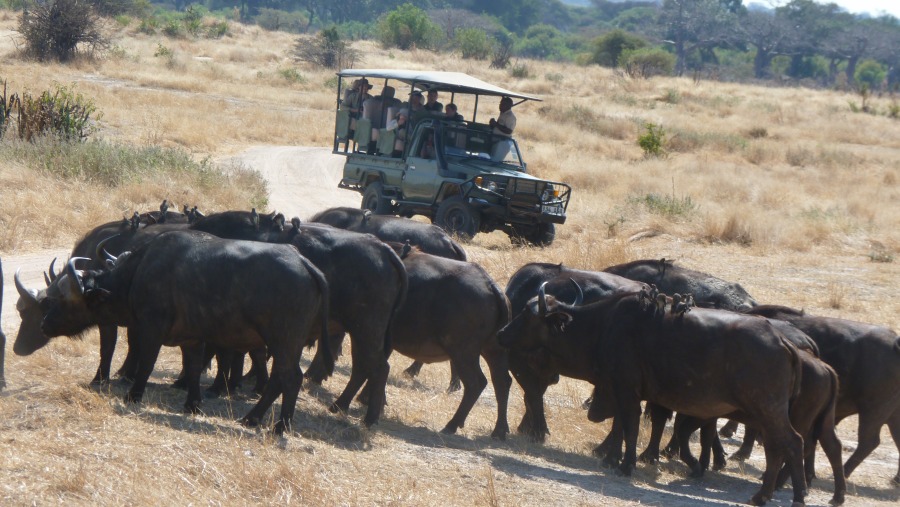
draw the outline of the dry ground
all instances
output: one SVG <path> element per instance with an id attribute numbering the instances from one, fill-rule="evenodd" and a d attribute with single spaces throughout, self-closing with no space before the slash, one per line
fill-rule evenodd
<path id="1" fill-rule="evenodd" d="M 477 237 L 467 250 L 502 284 L 523 263 L 542 259 L 592 269 L 631 259 L 665 257 L 743 284 L 759 300 L 900 328 L 895 287 L 900 274 L 897 262 L 872 262 L 900 254 L 900 121 L 849 112 L 847 93 L 758 87 L 678 79 L 631 81 L 604 69 L 527 62 L 533 77 L 518 80 L 479 63 L 423 51 L 405 53 L 364 45 L 364 67 L 406 67 L 460 70 L 546 99 L 517 109 L 519 138 L 531 171 L 575 186 L 569 223 L 559 228 L 558 241 L 548 249 L 515 249 L 498 233 Z M 488 387 L 458 437 L 436 434 L 453 413 L 460 397 L 443 393 L 449 376 L 447 365 L 427 366 L 415 381 L 401 375 L 409 360 L 394 355 L 385 418 L 372 432 L 359 427 L 360 406 L 343 418 L 324 410 L 346 382 L 348 361 L 341 359 L 337 377 L 301 396 L 292 436 L 276 440 L 233 423 L 253 402 L 243 395 L 206 403 L 203 417 L 180 414 L 184 393 L 167 388 L 179 368 L 179 354 L 167 349 L 160 357 L 145 404 L 137 407 L 121 404 L 122 384 L 98 390 L 87 385 L 97 362 L 97 335 L 91 332 L 83 341 L 61 339 L 28 358 L 7 357 L 8 388 L 0 397 L 0 503 L 5 504 L 238 504 L 287 502 L 347 505 L 718 505 L 746 501 L 758 486 L 763 454 L 696 482 L 678 462 L 641 467 L 630 481 L 601 468 L 589 452 L 607 429 L 588 422 L 579 404 L 590 392 L 585 384 L 566 380 L 548 391 L 549 442 L 541 447 L 513 434 L 506 443 L 491 441 L 494 401 Z M 52 82 L 74 83 L 105 112 L 100 137 L 134 143 L 186 147 L 198 155 L 257 169 L 269 182 L 270 208 L 303 218 L 328 205 L 357 205 L 360 196 L 336 189 L 341 159 L 328 153 L 333 101 L 329 72 L 306 68 L 288 59 L 293 37 L 236 26 L 223 41 L 175 40 L 133 33 L 134 26 L 115 31 L 118 49 L 105 59 L 62 66 L 22 62 L 13 55 L 14 16 L 0 10 L 0 75 L 15 89 L 42 90 Z M 34 287 L 52 256 L 64 256 L 82 231 L 137 207 L 145 210 L 177 190 L 152 181 L 126 191 L 92 188 L 89 182 L 52 181 L 28 186 L 37 176 L 27 168 L 0 160 L 0 226 L 23 237 L 2 253 L 7 281 L 1 327 L 13 340 L 18 325 L 11 275 L 19 267 Z M 847 505 L 896 505 L 900 492 L 887 483 L 897 470 L 898 453 L 885 429 L 881 446 L 852 476 Z M 670 156 L 665 159 L 644 159 L 635 143 L 642 121 L 662 123 L 670 133 Z M 809 503 L 822 506 L 830 497 L 831 475 L 822 456 Z M 646 206 L 648 194 L 696 205 L 686 213 L 664 213 Z M 74 188 L 96 193 L 73 214 L 67 205 Z M 514 427 L 522 414 L 521 391 L 513 388 L 510 419 Z M 839 427 L 845 447 L 855 446 L 854 419 Z M 152 56 L 161 44 L 175 51 L 172 60 Z M 771 504 L 789 505 L 790 493 L 782 490 Z M 286 80 L 283 69 L 298 69 L 303 80 Z M 43 225 L 56 219 L 68 225 L 47 231 Z M 875 100 L 884 109 L 889 97 Z"/>

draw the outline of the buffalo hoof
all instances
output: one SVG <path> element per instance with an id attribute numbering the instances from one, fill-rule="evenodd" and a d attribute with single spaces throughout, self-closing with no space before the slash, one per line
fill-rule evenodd
<path id="1" fill-rule="evenodd" d="M 275 424 L 272 430 L 273 433 L 278 436 L 283 436 L 286 431 L 290 432 L 290 424 L 282 420 L 278 420 Z"/>
<path id="2" fill-rule="evenodd" d="M 136 394 L 129 391 L 124 396 L 124 402 L 130 404 L 137 404 L 141 402 L 142 398 L 142 394 Z"/>
<path id="3" fill-rule="evenodd" d="M 200 406 L 200 401 L 192 401 L 190 402 L 186 402 L 183 408 L 185 413 L 193 414 L 195 415 L 201 413 Z"/>
<path id="4" fill-rule="evenodd" d="M 717 457 L 714 459 L 713 470 L 716 471 L 720 471 L 724 469 L 727 465 L 727 460 L 723 457 L 721 458 Z"/>
<path id="5" fill-rule="evenodd" d="M 677 456 L 679 452 L 679 447 L 671 445 L 666 447 L 661 451 L 661 455 L 667 458 L 667 459 L 671 459 Z"/>
<path id="6" fill-rule="evenodd" d="M 237 421 L 243 426 L 249 428 L 254 428 L 259 426 L 259 421 L 257 418 L 245 416 Z"/>
<path id="7" fill-rule="evenodd" d="M 638 460 L 643 463 L 653 464 L 659 462 L 659 457 L 658 453 L 652 453 L 645 451 L 639 455 Z"/>
<path id="8" fill-rule="evenodd" d="M 531 424 L 527 424 L 523 421 L 517 428 L 518 433 L 526 436 L 534 443 L 545 443 L 546 436 L 550 432 L 543 432 L 535 430 Z"/>
<path id="9" fill-rule="evenodd" d="M 453 379 L 455 380 L 451 380 L 450 384 L 448 385 L 447 392 L 448 394 L 460 391 L 462 388 L 461 381 L 458 379 Z"/>
<path id="10" fill-rule="evenodd" d="M 836 493 L 830 501 L 830 505 L 841 505 L 843 504 L 845 499 L 844 494 L 845 493 Z"/>
<path id="11" fill-rule="evenodd" d="M 617 470 L 619 475 L 627 477 L 631 477 L 635 467 L 633 464 L 622 463 Z"/>
<path id="12" fill-rule="evenodd" d="M 793 503 L 792 501 L 791 507 L 805 507 L 805 502 L 799 501 L 794 501 Z"/>
<path id="13" fill-rule="evenodd" d="M 770 499 L 759 492 L 752 497 L 748 503 L 754 505 L 760 506 L 764 504 Z"/>
<path id="14" fill-rule="evenodd" d="M 506 441 L 506 437 L 510 430 L 506 429 L 494 429 L 491 434 L 491 437 L 496 440 Z"/>
<path id="15" fill-rule="evenodd" d="M 183 377 L 178 379 L 171 385 L 172 388 L 182 390 L 187 390 L 187 382 L 186 378 Z"/>
<path id="16" fill-rule="evenodd" d="M 403 371 L 405 376 L 412 378 L 417 377 L 420 372 L 422 366 L 421 363 L 415 362 Z"/>
<path id="17" fill-rule="evenodd" d="M 900 473 L 898 473 L 891 481 L 891 483 L 895 486 L 900 486 Z"/>
<path id="18" fill-rule="evenodd" d="M 109 378 L 103 378 L 99 374 L 91 380 L 90 385 L 95 386 L 105 386 L 109 384 L 110 380 Z M 5 381 L 0 381 L 0 388 L 5 387 Z"/>
<path id="19" fill-rule="evenodd" d="M 1 391 L 7 387 L 7 384 L 4 378 L 0 377 L 0 391 Z"/>
<path id="20" fill-rule="evenodd" d="M 456 434 L 458 428 L 455 424 L 449 423 L 441 430 L 441 433 L 446 434 Z"/>
<path id="21" fill-rule="evenodd" d="M 729 422 L 722 427 L 718 432 L 721 437 L 726 438 L 731 438 L 734 434 L 738 424 L 733 424 Z"/>
<path id="22" fill-rule="evenodd" d="M 739 449 L 739 450 L 734 453 L 731 455 L 731 459 L 742 462 L 746 460 L 750 457 L 751 452 L 744 451 Z"/>
<path id="23" fill-rule="evenodd" d="M 607 468 L 615 468 L 620 465 L 620 461 L 619 457 L 609 452 L 601 461 L 602 465 Z"/>
<path id="24" fill-rule="evenodd" d="M 329 411 L 332 413 L 345 413 L 347 412 L 347 408 L 343 408 L 336 403 L 334 403 L 329 407 Z"/>
<path id="25" fill-rule="evenodd" d="M 691 467 L 691 472 L 690 477 L 693 478 L 698 479 L 703 477 L 704 475 L 704 470 L 702 466 L 698 464 L 696 464 Z"/>

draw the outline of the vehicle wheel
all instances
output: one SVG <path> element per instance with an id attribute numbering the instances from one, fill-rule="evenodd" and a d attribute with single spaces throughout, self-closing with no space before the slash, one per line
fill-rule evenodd
<path id="1" fill-rule="evenodd" d="M 462 240 L 470 240 L 478 232 L 480 225 L 480 215 L 465 202 L 461 196 L 454 196 L 442 201 L 438 208 L 435 219 L 435 224 L 452 234 L 459 236 Z"/>
<path id="2" fill-rule="evenodd" d="M 391 206 L 390 201 L 383 196 L 383 185 L 379 182 L 373 182 L 367 186 L 362 198 L 361 209 L 368 210 L 377 215 L 384 215 L 391 214 Z"/>
<path id="3" fill-rule="evenodd" d="M 536 226 L 530 227 L 516 227 L 513 232 L 509 234 L 512 243 L 518 245 L 524 245 L 529 244 L 534 246 L 543 247 L 549 246 L 555 240 L 555 225 L 551 223 L 541 223 Z"/>

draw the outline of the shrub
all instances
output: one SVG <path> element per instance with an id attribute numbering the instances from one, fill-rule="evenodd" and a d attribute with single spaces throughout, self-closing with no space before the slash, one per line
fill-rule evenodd
<path id="1" fill-rule="evenodd" d="M 18 111 L 17 124 L 19 137 L 26 141 L 31 141 L 38 137 L 53 136 L 61 139 L 78 141 L 86 139 L 96 129 L 92 117 L 97 110 L 93 102 L 68 87 L 57 85 L 54 91 L 47 90 L 37 97 L 23 91 L 21 98 L 16 100 L 16 107 Z M 102 115 L 96 114 L 96 120 Z"/>
<path id="2" fill-rule="evenodd" d="M 352 67 L 359 57 L 359 52 L 351 48 L 346 42 L 342 40 L 337 28 L 333 27 L 320 31 L 314 38 L 302 36 L 297 40 L 293 51 L 295 59 L 308 62 L 322 67 L 338 69 Z"/>
<path id="3" fill-rule="evenodd" d="M 878 89 L 884 80 L 887 72 L 885 67 L 880 63 L 874 60 L 868 59 L 863 61 L 857 66 L 854 78 L 858 85 L 867 85 L 869 89 Z"/>
<path id="4" fill-rule="evenodd" d="M 24 50 L 25 54 L 43 61 L 51 59 L 64 62 L 74 58 L 79 46 L 87 49 L 90 54 L 108 47 L 108 40 L 100 33 L 100 19 L 93 8 L 85 6 L 77 0 L 33 0 L 28 8 L 24 11 L 19 24 L 19 31 L 25 39 Z"/>
<path id="5" fill-rule="evenodd" d="M 646 157 L 663 157 L 666 153 L 664 147 L 666 134 L 662 125 L 658 125 L 651 122 L 644 123 L 645 132 L 638 139 L 638 144 L 642 149 Z"/>
<path id="6" fill-rule="evenodd" d="M 590 59 L 590 63 L 594 63 L 602 66 L 611 67 L 616 67 L 623 52 L 630 50 L 634 50 L 645 47 L 648 43 L 638 36 L 632 35 L 622 30 L 618 29 L 610 32 L 594 40 Z"/>
<path id="7" fill-rule="evenodd" d="M 376 30 L 380 41 L 386 47 L 395 47 L 406 50 L 415 47 L 429 48 L 435 46 L 442 33 L 440 27 L 430 20 L 425 11 L 409 3 L 405 3 L 381 17 L 378 22 Z"/>
<path id="8" fill-rule="evenodd" d="M 660 48 L 639 48 L 641 49 L 629 50 L 624 51 L 619 58 L 619 65 L 623 68 L 629 76 L 636 78 L 644 78 L 656 75 L 667 75 L 671 74 L 674 68 L 675 60 L 675 56 Z"/>
<path id="9" fill-rule="evenodd" d="M 512 54 L 512 47 L 514 43 L 513 37 L 509 34 L 505 32 L 502 32 L 496 36 L 496 43 L 494 52 L 491 58 L 491 63 L 490 68 L 495 69 L 504 69 L 509 66 L 509 62 Z"/>
<path id="10" fill-rule="evenodd" d="M 309 19 L 300 11 L 290 12 L 268 8 L 260 8 L 258 13 L 254 18 L 255 23 L 266 30 L 273 31 L 281 31 L 293 33 L 304 33 L 309 26 Z"/>
<path id="11" fill-rule="evenodd" d="M 515 45 L 517 53 L 522 56 L 544 59 L 560 60 L 565 58 L 568 53 L 563 36 L 559 30 L 552 26 L 545 24 L 536 24 L 528 28 L 522 38 L 517 41 Z"/>
<path id="12" fill-rule="evenodd" d="M 227 21 L 216 21 L 207 26 L 206 33 L 206 37 L 212 39 L 219 39 L 223 37 L 227 34 L 229 30 L 229 26 Z"/>
<path id="13" fill-rule="evenodd" d="M 631 198 L 631 202 L 643 204 L 647 209 L 651 213 L 672 218 L 686 216 L 693 212 L 698 207 L 689 196 L 678 198 L 673 195 L 662 195 L 654 193 L 649 193 L 642 197 L 635 197 Z"/>
<path id="14" fill-rule="evenodd" d="M 517 78 L 526 78 L 530 77 L 530 71 L 528 67 L 525 63 L 518 63 L 518 62 L 512 66 L 510 70 L 510 76 Z"/>
<path id="15" fill-rule="evenodd" d="M 462 58 L 483 60 L 489 57 L 492 51 L 492 44 L 487 34 L 482 30 L 475 28 L 465 28 L 456 30 L 454 44 L 460 50 Z"/>

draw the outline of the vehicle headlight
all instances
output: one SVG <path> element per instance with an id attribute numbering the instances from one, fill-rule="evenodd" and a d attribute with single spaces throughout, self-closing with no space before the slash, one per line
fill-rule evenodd
<path id="1" fill-rule="evenodd" d="M 542 201 L 546 201 L 549 200 L 550 196 L 552 195 L 552 191 L 550 188 L 546 188 L 543 192 L 541 198 Z"/>

